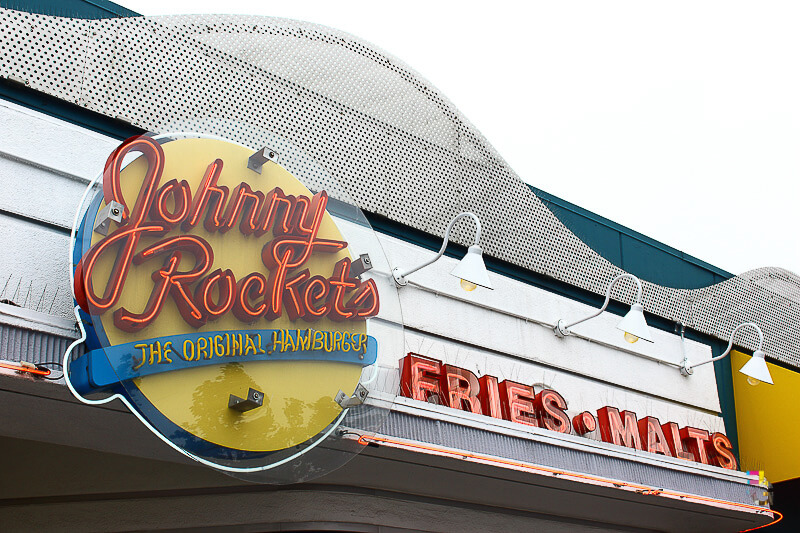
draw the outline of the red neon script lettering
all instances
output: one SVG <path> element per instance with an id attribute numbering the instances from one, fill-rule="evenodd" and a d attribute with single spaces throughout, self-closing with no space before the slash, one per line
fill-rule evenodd
<path id="1" fill-rule="evenodd" d="M 379 313 L 379 297 L 375 281 L 350 276 L 350 258 L 337 260 L 330 277 L 312 276 L 304 266 L 316 253 L 335 253 L 347 247 L 347 242 L 318 237 L 327 211 L 328 195 L 323 190 L 312 197 L 287 195 L 277 187 L 265 194 L 242 182 L 231 191 L 219 183 L 225 163 L 217 158 L 208 165 L 193 197 L 187 181 L 172 179 L 159 188 L 164 169 L 165 157 L 161 146 L 150 137 L 140 136 L 128 140 L 113 152 L 107 162 L 103 180 L 104 201 L 123 204 L 123 218 L 117 229 L 89 249 L 76 268 L 75 293 L 80 307 L 93 314 L 101 315 L 117 305 L 132 265 L 141 266 L 157 256 L 165 257 L 163 265 L 152 273 L 153 286 L 148 302 L 140 312 L 119 307 L 114 312 L 115 326 L 126 331 L 139 331 L 157 319 L 168 297 L 172 299 L 186 322 L 195 328 L 232 312 L 241 322 L 252 323 L 259 319 L 273 320 L 285 314 L 293 321 L 301 319 L 311 322 L 327 317 L 333 320 L 363 320 Z M 205 231 L 225 233 L 238 225 L 241 234 L 257 237 L 271 230 L 274 237 L 263 245 L 261 256 L 266 272 L 254 272 L 237 281 L 232 271 L 224 268 L 214 269 L 214 253 L 208 241 L 197 235 L 167 235 L 175 229 L 191 231 L 202 221 Z M 131 152 L 141 152 L 148 166 L 132 210 L 123 194 L 120 182 L 123 158 Z M 96 287 L 96 267 L 104 256 L 116 257 L 104 287 Z M 181 263 L 192 259 L 195 265 L 188 270 L 181 270 Z M 146 244 L 145 249 L 138 252 L 139 244 Z"/>

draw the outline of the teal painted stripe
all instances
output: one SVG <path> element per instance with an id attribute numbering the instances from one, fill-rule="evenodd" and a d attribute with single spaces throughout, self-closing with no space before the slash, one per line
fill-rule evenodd
<path id="1" fill-rule="evenodd" d="M 568 229 L 600 255 L 613 264 L 645 280 L 663 286 L 684 289 L 694 289 L 706 287 L 733 278 L 732 274 L 644 235 L 532 186 L 533 191 Z"/>
<path id="2" fill-rule="evenodd" d="M 98 19 L 142 16 L 138 13 L 108 0 L 0 0 L 0 7 L 30 13 L 61 17 L 87 19 Z"/>
<path id="3" fill-rule="evenodd" d="M 0 98 L 22 106 L 113 138 L 124 139 L 144 133 L 142 129 L 121 121 L 96 112 L 91 111 L 74 104 L 32 89 L 24 85 L 5 79 L 0 79 Z"/>
<path id="4" fill-rule="evenodd" d="M 736 417 L 732 373 L 731 356 L 725 358 L 714 362 L 716 382 L 723 420 L 725 425 L 725 433 L 731 441 L 734 453 L 739 459 L 738 434 L 738 429 Z M 711 344 L 712 356 L 715 357 L 721 355 L 727 347 L 727 342 L 715 339 Z"/>

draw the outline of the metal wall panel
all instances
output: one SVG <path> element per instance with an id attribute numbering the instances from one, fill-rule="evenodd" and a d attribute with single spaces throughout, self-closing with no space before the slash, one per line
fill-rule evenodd
<path id="1" fill-rule="evenodd" d="M 310 187 L 319 183 L 320 168 L 338 180 L 363 209 L 439 236 L 453 215 L 467 209 L 480 215 L 485 227 L 484 249 L 489 255 L 601 295 L 610 279 L 622 271 L 593 251 L 564 226 L 506 164 L 490 144 L 444 96 L 400 60 L 355 37 L 320 25 L 267 17 L 213 15 L 95 20 L 64 19 L 0 9 L 0 75 L 64 100 L 151 131 L 191 130 L 227 137 L 257 149 L 267 144 L 282 154 L 282 163 Z M 767 356 L 800 367 L 800 278 L 786 270 L 769 268 L 752 271 L 713 286 L 695 290 L 672 289 L 645 282 L 644 303 L 648 311 L 726 340 L 733 327 L 743 321 L 757 321 L 765 331 Z M 633 288 L 622 285 L 613 292 L 616 299 L 631 301 Z M 745 331 L 737 343 L 753 350 L 756 337 Z M 469 245 L 467 227 L 456 228 L 455 241 Z"/>
<path id="2" fill-rule="evenodd" d="M 386 435 L 461 450 L 574 472 L 588 474 L 669 490 L 721 499 L 734 502 L 752 505 L 755 488 L 744 482 L 724 479 L 621 458 L 605 454 L 570 448 L 535 440 L 516 437 L 394 411 L 384 421 L 380 431 Z"/>
<path id="3" fill-rule="evenodd" d="M 22 328 L 0 323 L 0 358 L 15 361 L 24 361 L 36 364 L 56 363 L 61 364 L 66 349 L 74 339 Z M 75 357 L 82 355 L 84 348 L 82 344 L 75 349 Z"/>

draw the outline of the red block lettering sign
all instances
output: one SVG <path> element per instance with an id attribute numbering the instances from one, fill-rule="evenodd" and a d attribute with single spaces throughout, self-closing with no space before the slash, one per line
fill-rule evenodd
<path id="1" fill-rule="evenodd" d="M 572 421 L 573 427 L 578 435 L 582 436 L 588 433 L 595 431 L 596 427 L 596 418 L 592 413 L 585 411 L 574 417 Z"/>
<path id="2" fill-rule="evenodd" d="M 623 411 L 622 416 L 617 408 L 606 406 L 597 411 L 601 437 L 603 441 L 626 447 L 642 450 L 642 445 L 637 423 L 637 419 L 635 413 L 628 411 Z"/>
<path id="3" fill-rule="evenodd" d="M 445 406 L 562 433 L 574 432 L 582 436 L 599 429 L 600 437 L 604 442 L 670 457 L 674 457 L 735 470 L 739 466 L 730 441 L 723 433 L 714 433 L 711 437 L 707 431 L 690 427 L 680 428 L 676 422 L 661 424 L 656 417 L 647 416 L 638 421 L 635 413 L 608 406 L 598 409 L 596 418 L 592 412 L 585 411 L 570 419 L 565 398 L 553 390 L 545 389 L 536 394 L 532 386 L 506 380 L 500 383 L 496 377 L 489 375 L 478 377 L 470 371 L 410 352 L 402 361 L 402 395 L 424 401 L 435 398 Z"/>
<path id="4" fill-rule="evenodd" d="M 480 392 L 479 396 L 481 403 L 483 414 L 496 418 L 503 418 L 500 397 L 498 382 L 496 377 L 489 375 L 485 375 L 479 378 Z"/>
<path id="5" fill-rule="evenodd" d="M 700 462 L 705 464 L 709 464 L 708 456 L 706 452 L 706 443 L 709 439 L 709 435 L 708 431 L 690 427 L 681 428 L 679 433 L 682 441 L 693 456 L 696 462 Z"/>
<path id="6" fill-rule="evenodd" d="M 546 389 L 536 394 L 534 404 L 539 423 L 548 430 L 564 433 L 570 433 L 570 420 L 566 413 L 567 405 L 565 399 L 556 391 Z"/>
<path id="7" fill-rule="evenodd" d="M 668 456 L 672 456 L 667 439 L 657 418 L 649 416 L 643 418 L 638 421 L 639 432 L 644 449 L 651 453 L 662 454 Z"/>
<path id="8" fill-rule="evenodd" d="M 715 432 L 711 436 L 706 445 L 708 456 L 712 464 L 724 468 L 734 470 L 738 470 L 738 461 L 733 453 L 731 441 L 723 433 Z"/>
<path id="9" fill-rule="evenodd" d="M 440 377 L 440 386 L 446 405 L 452 408 L 468 411 L 478 414 L 482 414 L 481 404 L 478 395 L 480 388 L 478 379 L 473 372 L 450 365 L 444 365 Z"/>
<path id="10" fill-rule="evenodd" d="M 441 376 L 441 362 L 414 353 L 410 353 L 401 360 L 401 391 L 404 396 L 423 401 L 428 401 L 429 397 L 435 397 L 441 404 L 440 374 Z"/>
<path id="11" fill-rule="evenodd" d="M 501 404 L 504 419 L 522 424 L 539 427 L 535 414 L 534 402 L 535 398 L 533 387 L 510 381 L 505 380 L 499 384 Z"/>
<path id="12" fill-rule="evenodd" d="M 672 456 L 686 460 L 693 461 L 694 457 L 691 452 L 687 451 L 681 439 L 678 425 L 674 422 L 668 422 L 661 426 L 662 430 L 666 437 L 669 448 L 672 453 Z"/>

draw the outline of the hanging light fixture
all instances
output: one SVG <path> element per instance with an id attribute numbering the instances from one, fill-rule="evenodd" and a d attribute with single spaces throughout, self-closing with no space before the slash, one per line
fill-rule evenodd
<path id="1" fill-rule="evenodd" d="M 650 329 L 647 325 L 643 312 L 642 297 L 642 284 L 638 277 L 627 273 L 623 273 L 614 278 L 609 284 L 606 291 L 605 300 L 601 308 L 593 314 L 584 318 L 569 324 L 565 324 L 563 320 L 559 320 L 553 330 L 557 336 L 562 338 L 570 334 L 569 328 L 586 321 L 599 315 L 607 308 L 610 300 L 610 294 L 613 287 L 618 281 L 624 278 L 628 278 L 634 280 L 637 286 L 637 293 L 635 302 L 631 307 L 629 311 L 617 325 L 616 328 L 624 332 L 624 339 L 630 343 L 634 343 L 641 339 L 649 342 L 653 342 L 653 338 Z"/>
<path id="2" fill-rule="evenodd" d="M 464 217 L 471 217 L 476 225 L 476 232 L 473 246 L 469 247 L 467 253 L 450 273 L 454 276 L 461 279 L 460 284 L 465 291 L 471 291 L 480 286 L 493 290 L 485 267 L 482 255 L 482 250 L 479 245 L 481 233 L 481 225 L 477 216 L 470 212 L 462 212 L 453 218 L 446 229 L 442 245 L 438 253 L 430 260 L 416 267 L 406 270 L 395 267 L 392 271 L 393 277 L 398 287 L 404 286 L 408 283 L 407 276 L 433 263 L 442 257 L 449 241 L 449 235 L 456 221 Z"/>
<path id="3" fill-rule="evenodd" d="M 765 355 L 762 349 L 764 338 L 763 333 L 757 324 L 751 322 L 740 324 L 733 329 L 730 336 L 728 345 L 723 354 L 705 361 L 696 364 L 690 365 L 688 360 L 685 356 L 680 369 L 682 374 L 686 376 L 691 375 L 696 367 L 722 359 L 729 355 L 733 345 L 733 339 L 738 330 L 747 326 L 754 328 L 757 332 L 759 337 L 759 343 L 751 358 L 739 371 L 743 374 L 747 376 L 747 382 L 752 385 L 757 385 L 762 382 L 764 383 L 773 384 L 765 359 Z"/>

